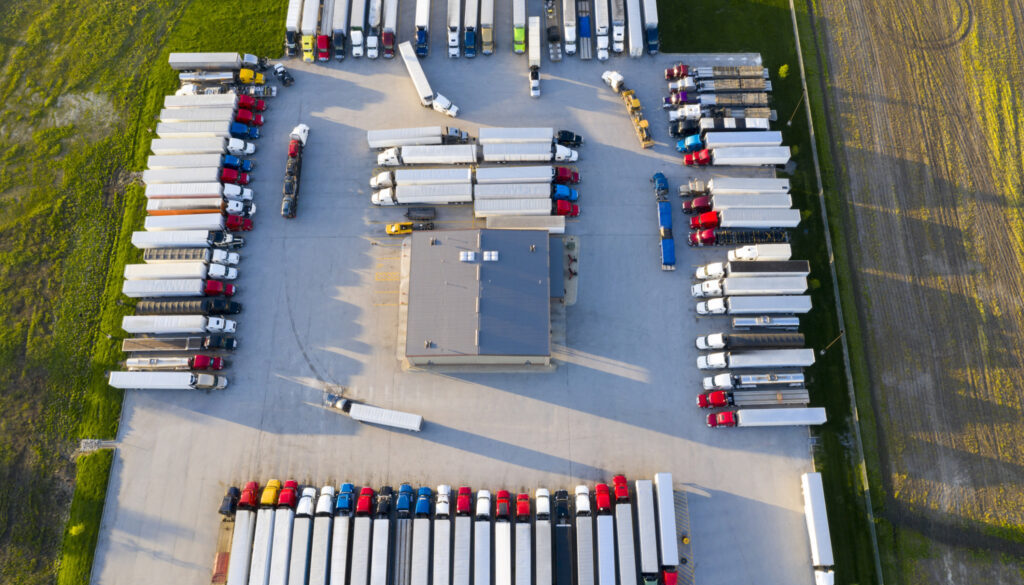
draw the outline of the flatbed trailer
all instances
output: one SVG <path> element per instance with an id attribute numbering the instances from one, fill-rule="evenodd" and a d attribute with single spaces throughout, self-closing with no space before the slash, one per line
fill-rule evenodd
<path id="1" fill-rule="evenodd" d="M 765 243 L 786 243 L 790 241 L 790 233 L 784 229 L 742 230 L 712 229 L 714 230 L 701 230 L 701 232 L 713 231 L 713 241 L 707 242 L 694 239 L 697 233 L 690 233 L 690 245 L 699 245 L 703 246 L 712 245 L 718 246 L 758 244 Z"/>

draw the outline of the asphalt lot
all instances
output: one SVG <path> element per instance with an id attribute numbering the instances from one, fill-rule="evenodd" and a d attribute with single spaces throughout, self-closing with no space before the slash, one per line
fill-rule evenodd
<path id="1" fill-rule="evenodd" d="M 661 69 L 681 56 L 584 62 L 571 58 L 542 67 L 542 98 L 529 99 L 525 57 L 510 54 L 511 32 L 498 28 L 498 49 L 492 58 L 447 60 L 438 31 L 424 68 L 434 87 L 463 109 L 457 121 L 420 107 L 400 60 L 347 60 L 325 66 L 289 62 L 297 83 L 272 99 L 253 177 L 259 209 L 240 267 L 239 348 L 231 358 L 229 389 L 219 393 L 128 392 L 94 570 L 94 581 L 103 584 L 203 583 L 209 579 L 220 520 L 215 511 L 226 486 L 275 477 L 313 483 L 468 485 L 476 488 L 522 490 L 608 481 L 618 472 L 634 479 L 669 470 L 688 497 L 697 583 L 813 583 L 798 474 L 811 469 L 806 429 L 707 429 L 693 399 L 699 387 L 694 336 L 726 327 L 725 319 L 697 319 L 687 292 L 694 265 L 724 257 L 725 250 L 694 250 L 677 240 L 679 271 L 659 270 L 656 212 L 648 178 L 656 171 L 666 172 L 672 189 L 689 177 L 670 145 L 659 104 L 664 91 Z M 396 358 L 399 242 L 383 236 L 383 223 L 400 218 L 402 210 L 371 207 L 367 182 L 376 156 L 365 144 L 366 129 L 451 123 L 474 134 L 479 125 L 555 126 L 575 130 L 586 137 L 579 164 L 582 215 L 566 231 L 580 237 L 579 299 L 567 312 L 566 346 L 555 347 L 560 367 L 552 374 L 439 374 L 402 371 Z M 418 435 L 365 426 L 319 406 L 323 390 L 344 386 L 352 398 L 423 415 L 424 429 Z M 311 125 L 297 219 L 284 221 L 278 213 L 288 131 L 299 121 Z M 620 99 L 599 80 L 604 69 L 619 69 L 643 103 L 659 145 L 641 151 Z M 438 229 L 471 228 L 471 209 L 440 209 Z M 692 64 L 748 63 L 754 56 L 693 56 L 681 58 Z M 402 9 L 400 40 L 410 37 L 411 6 Z M 433 7 L 437 25 L 444 7 Z"/>

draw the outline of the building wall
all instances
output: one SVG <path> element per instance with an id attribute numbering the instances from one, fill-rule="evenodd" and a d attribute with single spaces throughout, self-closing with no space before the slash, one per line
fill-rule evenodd
<path id="1" fill-rule="evenodd" d="M 438 365 L 527 365 L 550 365 L 550 356 L 522 356 L 488 355 L 440 356 L 420 356 L 406 355 L 410 364 L 419 366 Z"/>

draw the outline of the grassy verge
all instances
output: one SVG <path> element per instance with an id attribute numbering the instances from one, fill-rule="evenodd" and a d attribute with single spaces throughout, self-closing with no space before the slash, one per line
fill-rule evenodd
<path id="1" fill-rule="evenodd" d="M 760 52 L 773 77 L 773 105 L 779 117 L 776 127 L 783 130 L 787 144 L 791 145 L 797 169 L 792 178 L 794 203 L 802 210 L 805 220 L 794 236 L 795 254 L 812 262 L 812 293 L 815 309 L 802 323 L 809 347 L 829 348 L 809 371 L 814 403 L 826 407 L 831 421 L 816 431 L 815 462 L 824 479 L 838 583 L 871 583 L 876 581 L 871 538 L 863 496 L 864 487 L 856 461 L 852 409 L 846 387 L 846 369 L 837 339 L 840 335 L 827 253 L 815 172 L 813 166 L 809 127 L 804 108 L 797 55 L 788 0 L 736 1 L 696 0 L 679 9 L 662 8 L 660 19 L 665 52 Z M 827 199 L 836 197 L 828 134 L 819 111 L 814 123 Z M 820 110 L 821 88 L 816 79 L 825 72 L 818 70 L 817 46 L 804 30 L 801 37 L 812 105 Z M 860 342 L 855 314 L 848 310 L 845 335 L 851 346 Z M 840 280 L 840 290 L 847 294 L 849 285 Z M 837 272 L 843 275 L 846 265 L 837 263 Z M 807 17 L 805 10 L 800 25 L 805 28 Z M 867 405 L 860 405 L 862 418 L 864 411 Z M 793 489 L 799 489 L 796 477 Z"/>
<path id="2" fill-rule="evenodd" d="M 79 438 L 114 438 L 123 394 L 106 386 L 104 374 L 119 362 L 120 317 L 131 309 L 119 301 L 122 266 L 138 257 L 129 240 L 144 214 L 141 188 L 133 185 L 135 171 L 141 170 L 162 96 L 173 90 L 176 79 L 165 63 L 169 50 L 243 51 L 272 56 L 281 53 L 280 30 L 285 8 L 284 0 L 217 2 L 193 0 L 90 1 L 68 0 L 41 3 L 18 1 L 5 3 L 5 16 L 0 25 L 0 167 L 0 312 L 5 320 L 0 335 L 0 478 L 0 572 L 5 583 L 52 583 L 59 567 L 79 564 L 78 544 L 64 546 L 64 559 L 58 561 L 76 466 L 70 457 Z"/>
<path id="3" fill-rule="evenodd" d="M 78 458 L 74 493 L 63 541 L 63 552 L 57 579 L 57 585 L 88 585 L 104 504 L 106 490 L 114 454 L 114 450 L 101 450 Z"/>

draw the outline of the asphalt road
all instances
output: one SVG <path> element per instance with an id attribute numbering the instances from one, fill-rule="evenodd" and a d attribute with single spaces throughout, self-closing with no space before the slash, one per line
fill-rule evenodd
<path id="1" fill-rule="evenodd" d="M 695 264 L 724 258 L 725 250 L 691 250 L 678 243 L 679 271 L 659 270 L 656 212 L 648 177 L 657 170 L 667 173 L 673 189 L 689 176 L 670 147 L 659 104 L 664 90 L 661 71 L 674 56 L 582 63 L 574 58 L 542 68 L 542 98 L 529 99 L 525 57 L 510 54 L 510 31 L 498 29 L 499 50 L 493 58 L 447 60 L 438 34 L 424 68 L 434 86 L 463 109 L 457 121 L 420 107 L 400 61 L 349 60 L 324 66 L 289 62 L 297 82 L 272 100 L 254 174 L 259 211 L 240 265 L 240 347 L 231 358 L 230 387 L 223 392 L 128 392 L 93 575 L 102 585 L 203 583 L 210 575 L 219 519 L 215 512 L 225 487 L 254 479 L 291 478 L 310 483 L 469 485 L 476 488 L 524 490 L 608 481 L 618 472 L 632 479 L 668 470 L 688 496 L 697 582 L 706 583 L 813 583 L 798 475 L 811 467 L 805 428 L 708 430 L 693 400 L 699 386 L 694 336 L 723 328 L 725 319 L 697 319 L 687 292 Z M 580 238 L 579 299 L 567 312 L 566 346 L 555 347 L 560 367 L 552 374 L 438 374 L 402 371 L 396 358 L 398 243 L 383 236 L 383 223 L 400 218 L 402 210 L 371 207 L 367 182 L 375 156 L 364 143 L 367 129 L 451 123 L 475 134 L 478 126 L 527 125 L 571 128 L 587 137 L 579 160 L 582 215 L 567 230 Z M 422 433 L 403 433 L 364 425 L 318 407 L 324 390 L 346 387 L 350 397 L 423 415 Z M 284 221 L 277 213 L 289 129 L 301 121 L 312 127 L 305 155 L 298 218 Z M 659 145 L 641 151 L 621 102 L 599 79 L 606 67 L 621 70 L 647 109 Z M 470 209 L 441 209 L 438 229 L 472 227 Z M 686 56 L 692 64 L 749 63 L 755 56 Z M 400 38 L 408 38 L 412 14 L 403 13 Z M 510 22 L 500 9 L 498 22 Z"/>

